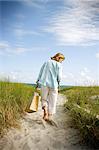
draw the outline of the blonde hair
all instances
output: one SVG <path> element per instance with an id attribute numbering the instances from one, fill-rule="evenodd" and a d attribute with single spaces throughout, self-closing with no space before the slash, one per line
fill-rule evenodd
<path id="1" fill-rule="evenodd" d="M 53 60 L 58 60 L 56 58 L 58 57 L 64 60 L 65 58 L 65 56 L 63 54 L 59 53 L 58 53 L 52 57 L 50 58 Z"/>

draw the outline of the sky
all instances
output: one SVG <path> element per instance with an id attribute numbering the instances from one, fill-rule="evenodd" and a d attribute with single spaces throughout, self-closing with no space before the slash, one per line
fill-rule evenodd
<path id="1" fill-rule="evenodd" d="M 40 69 L 44 62 L 48 60 L 57 53 L 59 52 L 65 55 L 65 60 L 62 64 L 63 68 L 63 74 L 61 84 L 68 85 L 76 85 L 74 86 L 83 85 L 99 85 L 99 0 L 4 0 L 0 0 L 0 79 L 5 79 L 5 78 L 9 79 L 14 82 L 35 83 L 39 73 Z"/>

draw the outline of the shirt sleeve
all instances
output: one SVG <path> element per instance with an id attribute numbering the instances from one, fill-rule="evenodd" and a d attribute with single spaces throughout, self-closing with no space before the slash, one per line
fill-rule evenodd
<path id="1" fill-rule="evenodd" d="M 63 66 L 59 65 L 58 70 L 58 74 L 57 79 L 58 83 L 61 81 L 62 77 L 62 67 Z"/>
<path id="2" fill-rule="evenodd" d="M 46 64 L 46 61 L 42 66 L 39 73 L 38 77 L 36 82 L 38 82 L 40 79 L 42 75 L 42 73 Z"/>

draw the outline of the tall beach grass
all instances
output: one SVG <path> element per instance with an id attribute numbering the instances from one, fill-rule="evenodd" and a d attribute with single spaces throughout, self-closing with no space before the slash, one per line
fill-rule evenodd
<path id="1" fill-rule="evenodd" d="M 12 83 L 8 81 L 0 81 L 0 134 L 2 134 L 3 130 L 3 129 L 7 128 L 11 126 L 17 126 L 17 122 L 21 115 L 22 116 L 24 113 L 28 103 L 33 95 L 34 89 L 33 87 L 25 84 L 17 83 Z"/>
<path id="2" fill-rule="evenodd" d="M 99 87 L 97 86 L 93 86 L 95 87 L 74 87 L 63 89 L 61 92 L 66 95 L 66 96 L 68 100 L 65 104 L 65 108 L 67 108 L 69 110 L 70 114 L 72 117 L 74 127 L 78 128 L 84 141 L 87 141 L 87 143 L 91 144 L 95 147 L 98 147 L 99 145 Z"/>

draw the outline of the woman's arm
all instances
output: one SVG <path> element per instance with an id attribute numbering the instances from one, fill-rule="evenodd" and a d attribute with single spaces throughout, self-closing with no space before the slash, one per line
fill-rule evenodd
<path id="1" fill-rule="evenodd" d="M 46 61 L 42 66 L 39 73 L 36 83 L 38 84 L 39 81 L 42 75 L 43 70 L 46 64 Z"/>
<path id="2" fill-rule="evenodd" d="M 61 64 L 58 68 L 58 74 L 57 78 L 58 86 L 58 93 L 60 90 L 60 82 L 62 78 L 62 68 Z"/>
<path id="3" fill-rule="evenodd" d="M 63 66 L 59 65 L 58 70 L 57 81 L 59 85 L 62 78 L 62 67 Z"/>

